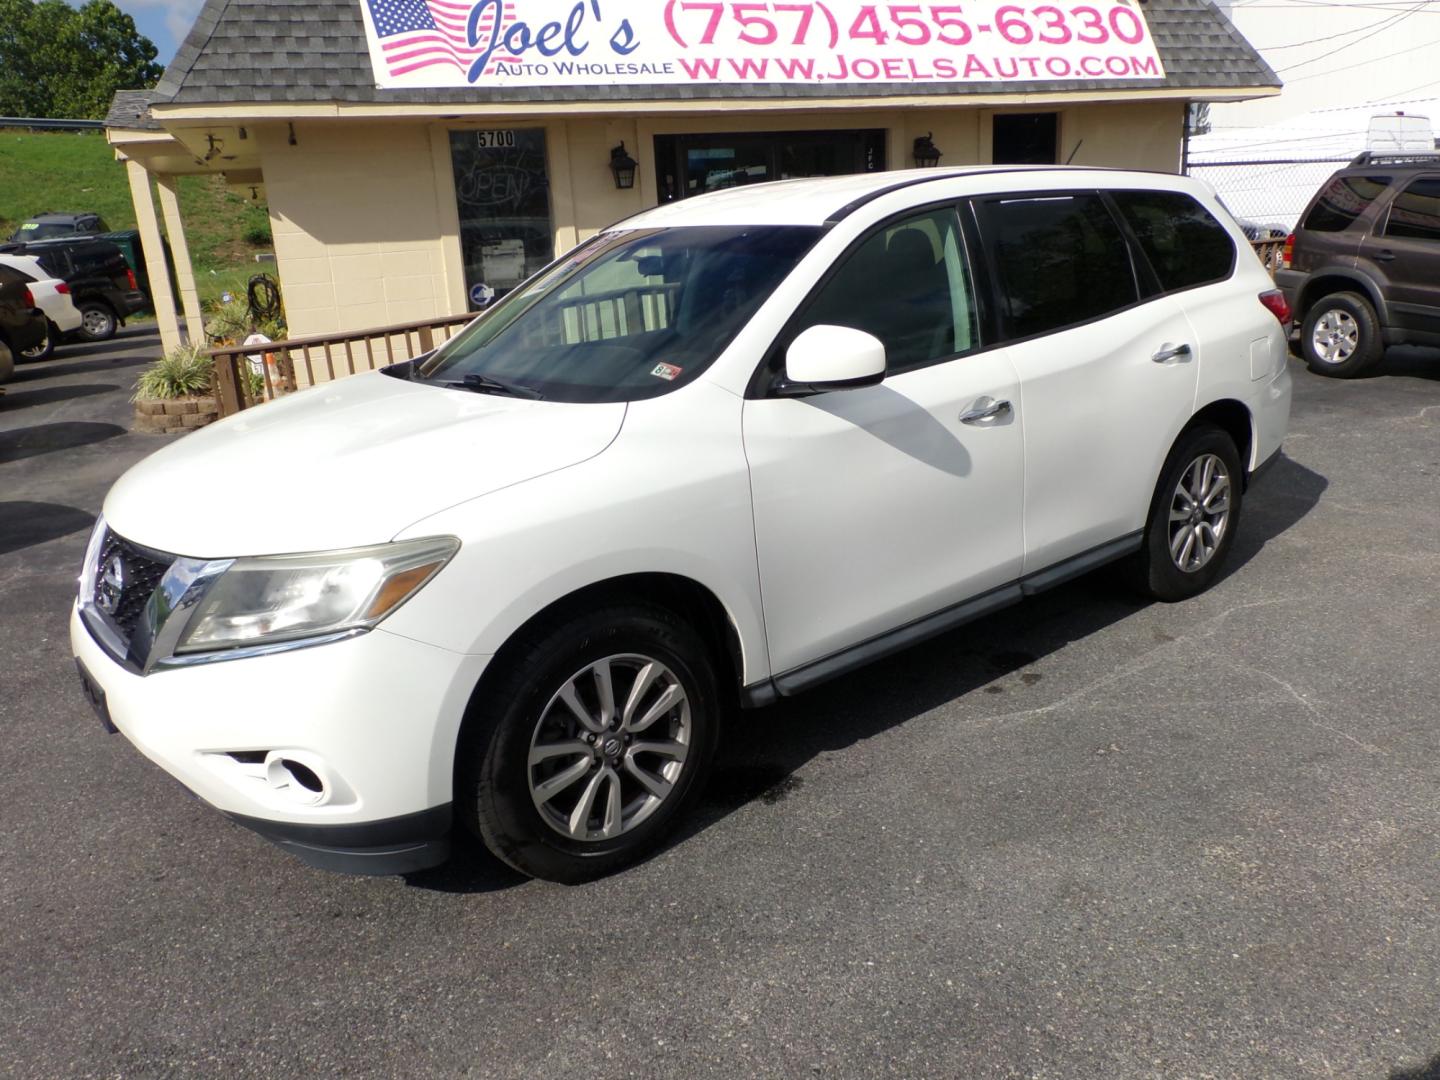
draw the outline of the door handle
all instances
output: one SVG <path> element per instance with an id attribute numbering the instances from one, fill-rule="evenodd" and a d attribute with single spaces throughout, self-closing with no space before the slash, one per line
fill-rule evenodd
<path id="1" fill-rule="evenodd" d="M 1185 343 L 1173 346 L 1167 343 L 1150 358 L 1157 363 L 1163 363 L 1174 358 L 1188 358 L 1191 354 L 1191 347 Z"/>
<path id="2" fill-rule="evenodd" d="M 1392 250 L 1383 250 L 1373 255 L 1373 260 L 1379 262 L 1387 262 L 1394 261 L 1396 256 Z"/>
<path id="3" fill-rule="evenodd" d="M 993 418 L 1009 415 L 1012 411 L 1012 404 L 1007 400 L 996 400 L 986 404 L 977 403 L 977 406 L 961 414 L 959 418 L 960 422 L 967 424 L 975 424 Z M 982 402 L 988 399 L 981 399 Z"/>

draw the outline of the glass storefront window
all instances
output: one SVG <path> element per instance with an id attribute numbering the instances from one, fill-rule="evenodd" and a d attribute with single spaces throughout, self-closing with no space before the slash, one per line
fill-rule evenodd
<path id="1" fill-rule="evenodd" d="M 484 131 L 451 131 L 450 140 L 460 227 L 460 239 L 470 310 L 481 310 L 550 262 L 554 257 L 553 232 L 544 130 L 539 128 Z"/>

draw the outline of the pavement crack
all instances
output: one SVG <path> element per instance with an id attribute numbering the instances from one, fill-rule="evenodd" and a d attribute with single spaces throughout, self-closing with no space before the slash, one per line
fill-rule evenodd
<path id="1" fill-rule="evenodd" d="M 1287 681 L 1265 670 L 1254 668 L 1230 659 L 1229 664 L 1236 669 L 1267 680 L 1278 686 L 1305 709 L 1313 726 L 1345 739 L 1369 753 L 1391 756 L 1385 750 L 1362 740 L 1342 729 L 1325 722 L 1327 718 L 1322 709 Z"/>

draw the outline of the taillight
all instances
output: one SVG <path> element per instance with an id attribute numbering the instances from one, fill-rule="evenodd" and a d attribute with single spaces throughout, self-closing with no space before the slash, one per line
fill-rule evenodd
<path id="1" fill-rule="evenodd" d="M 133 269 L 127 269 L 128 288 L 132 291 L 138 290 L 137 280 Z"/>
<path id="2" fill-rule="evenodd" d="M 27 308 L 32 309 L 36 307 L 36 305 L 32 291 L 27 286 L 24 291 L 24 306 Z"/>
<path id="3" fill-rule="evenodd" d="M 1291 269 L 1292 264 L 1295 236 L 1293 232 L 1287 236 L 1282 249 L 1281 264 L 1283 269 Z"/>
<path id="4" fill-rule="evenodd" d="M 1277 289 L 1259 293 L 1259 299 L 1262 305 L 1273 314 L 1284 328 L 1288 328 L 1292 314 L 1290 306 L 1283 291 Z"/>
<path id="5" fill-rule="evenodd" d="M 56 292 L 63 295 L 69 295 L 71 291 L 69 285 L 63 282 L 58 282 L 54 287 Z"/>

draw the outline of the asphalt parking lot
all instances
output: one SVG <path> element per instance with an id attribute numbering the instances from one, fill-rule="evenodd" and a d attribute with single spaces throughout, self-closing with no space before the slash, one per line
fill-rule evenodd
<path id="1" fill-rule="evenodd" d="M 152 335 L 137 334 L 22 368 L 0 405 L 0 920 L 0 1074 L 19 1077 L 377 1076 L 642 1077 L 1440 1077 L 1440 353 L 1395 349 L 1372 379 L 1323 381 L 1293 362 L 1297 399 L 1285 457 L 1247 500 L 1232 572 L 1210 593 L 1182 605 L 1139 605 L 1098 574 L 733 725 L 701 815 L 664 853 L 630 872 L 581 888 L 523 881 L 472 849 L 446 868 L 405 879 L 348 878 L 308 869 L 206 808 L 95 721 L 75 684 L 65 616 L 89 525 L 110 481 L 159 442 L 126 432 L 135 367 L 158 350 Z"/>

